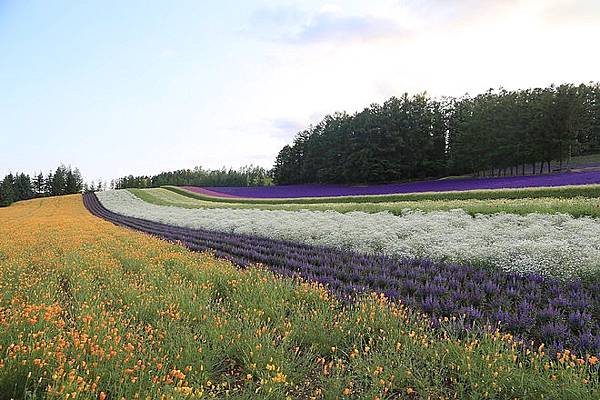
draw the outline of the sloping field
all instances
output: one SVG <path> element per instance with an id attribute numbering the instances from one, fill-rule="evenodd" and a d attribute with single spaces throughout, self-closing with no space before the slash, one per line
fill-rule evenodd
<path id="1" fill-rule="evenodd" d="M 471 215 L 482 214 L 508 213 L 522 215 L 533 213 L 561 213 L 579 217 L 585 216 L 600 217 L 600 197 L 550 197 L 479 200 L 481 199 L 451 200 L 404 200 L 385 202 L 330 203 L 326 202 L 302 204 L 292 203 L 279 203 L 275 204 L 261 203 L 229 202 L 208 201 L 200 197 L 195 197 L 193 193 L 186 193 L 181 190 L 176 191 L 163 188 L 153 188 L 151 189 L 127 189 L 141 199 L 152 204 L 188 208 L 227 208 L 298 211 L 300 210 L 325 211 L 329 210 L 344 213 L 359 211 L 368 213 L 389 212 L 395 215 L 401 215 L 405 210 L 438 211 L 447 211 L 455 209 L 461 209 Z"/>
<path id="2" fill-rule="evenodd" d="M 596 399 L 600 393 L 596 358 L 562 353 L 552 361 L 539 350 L 522 354 L 510 335 L 484 333 L 455 336 L 452 330 L 432 329 L 427 322 L 403 307 L 389 304 L 382 298 L 372 297 L 353 305 L 343 305 L 320 288 L 286 279 L 273 279 L 269 272 L 253 269 L 241 271 L 206 254 L 194 254 L 182 247 L 118 227 L 93 216 L 84 209 L 80 195 L 21 202 L 0 211 L 0 398 L 57 399 L 105 399 L 218 397 L 253 398 L 526 398 Z"/>
<path id="3" fill-rule="evenodd" d="M 162 187 L 185 196 L 201 200 L 223 203 L 263 204 L 311 204 L 334 203 L 368 203 L 391 202 L 421 201 L 428 200 L 434 201 L 445 200 L 481 200 L 547 198 L 551 197 L 558 198 L 573 198 L 577 197 L 600 198 L 600 185 L 567 185 L 567 186 L 507 189 L 471 190 L 436 192 L 407 193 L 399 194 L 352 196 L 318 197 L 286 198 L 247 198 L 215 197 L 189 190 L 184 187 L 170 186 Z"/>
<path id="4" fill-rule="evenodd" d="M 109 210 L 124 215 L 177 226 L 225 232 L 247 234 L 356 251 L 363 253 L 381 253 L 389 256 L 457 262 L 467 262 L 510 272 L 527 273 L 531 272 L 562 279 L 597 276 L 600 271 L 600 221 L 590 218 L 575 218 L 562 214 L 547 215 L 533 214 L 522 216 L 507 214 L 480 215 L 473 217 L 461 210 L 432 212 L 428 213 L 409 211 L 397 217 L 389 213 L 372 214 L 357 212 L 343 214 L 331 211 L 295 211 L 244 209 L 191 209 L 155 205 L 141 200 L 127 190 L 98 192 L 101 203 Z"/>
<path id="5" fill-rule="evenodd" d="M 394 184 L 388 184 L 361 186 L 335 185 L 291 185 L 247 187 L 209 187 L 205 188 L 185 187 L 185 189 L 204 194 L 216 193 L 216 196 L 226 197 L 257 198 L 295 198 L 378 195 L 408 193 L 456 191 L 491 189 L 500 189 L 521 188 L 600 184 L 600 171 L 594 171 L 573 172 L 539 175 L 487 178 L 465 178 L 445 179 Z"/>
<path id="6" fill-rule="evenodd" d="M 428 313 L 436 326 L 443 320 L 454 319 L 453 329 L 469 331 L 474 323 L 480 326 L 500 327 L 536 343 L 549 343 L 549 351 L 554 354 L 566 347 L 581 353 L 600 354 L 600 330 L 598 314 L 600 307 L 599 287 L 597 283 L 587 283 L 572 279 L 565 283 L 538 275 L 506 273 L 465 265 L 434 263 L 428 260 L 396 259 L 376 254 L 369 255 L 288 241 L 275 240 L 264 237 L 181 227 L 121 215 L 108 210 L 102 206 L 93 194 L 85 195 L 85 206 L 94 214 L 113 222 L 170 240 L 176 240 L 194 250 L 216 249 L 216 255 L 229 259 L 242 267 L 257 263 L 267 266 L 276 273 L 286 275 L 298 275 L 306 279 L 326 284 L 329 289 L 343 298 L 353 300 L 358 294 L 372 291 L 383 292 L 390 298 L 415 307 Z"/>

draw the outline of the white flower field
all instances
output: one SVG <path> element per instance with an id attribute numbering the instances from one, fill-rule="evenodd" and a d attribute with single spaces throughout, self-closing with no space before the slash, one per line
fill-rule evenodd
<path id="1" fill-rule="evenodd" d="M 252 235 L 345 249 L 366 253 L 379 253 L 402 258 L 425 258 L 453 262 L 466 262 L 518 273 L 537 273 L 554 278 L 587 277 L 600 272 L 600 221 L 593 218 L 576 218 L 563 214 L 531 214 L 524 216 L 508 214 L 478 215 L 473 217 L 461 210 L 428 213 L 407 210 L 399 217 L 386 212 L 371 214 L 361 212 L 341 213 L 330 211 L 278 211 L 247 209 L 189 209 L 151 204 L 141 200 L 125 189 L 97 193 L 99 199 L 106 208 L 116 213 L 177 226 Z"/>

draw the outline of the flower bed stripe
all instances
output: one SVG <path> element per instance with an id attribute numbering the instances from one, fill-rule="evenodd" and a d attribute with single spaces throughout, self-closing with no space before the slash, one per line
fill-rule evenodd
<path id="1" fill-rule="evenodd" d="M 324 184 L 308 184 L 269 186 L 223 187 L 206 187 L 202 189 L 217 192 L 217 196 L 232 195 L 237 197 L 252 198 L 290 198 L 375 195 L 407 193 L 453 191 L 514 188 L 547 187 L 570 185 L 600 184 L 600 171 L 594 171 L 568 172 L 555 174 L 486 178 L 465 178 L 443 179 L 391 184 L 360 185 Z"/>
<path id="2" fill-rule="evenodd" d="M 296 276 L 326 284 L 336 294 L 346 299 L 353 299 L 359 292 L 374 291 L 385 293 L 389 297 L 422 310 L 432 316 L 432 320 L 437 322 L 446 318 L 453 327 L 460 330 L 470 329 L 474 325 L 491 323 L 524 338 L 545 343 L 553 352 L 568 348 L 582 353 L 600 354 L 600 284 L 573 280 L 566 283 L 536 275 L 521 275 L 488 270 L 468 265 L 438 263 L 427 260 L 396 259 L 381 255 L 367 255 L 336 249 L 253 236 L 179 227 L 122 215 L 107 210 L 94 194 L 85 194 L 83 203 L 91 213 L 119 225 L 148 233 L 170 241 L 177 241 L 194 251 L 214 250 L 216 256 L 223 257 L 243 267 L 256 263 L 263 264 L 277 274 Z"/>
<path id="3" fill-rule="evenodd" d="M 340 213 L 331 211 L 294 211 L 222 208 L 216 209 L 203 208 L 191 209 L 150 204 L 141 200 L 128 190 L 98 192 L 99 201 L 108 209 L 121 214 L 177 226 L 266 237 L 314 245 L 321 245 L 364 253 L 383 254 L 395 257 L 413 258 L 476 264 L 509 272 L 532 273 L 563 279 L 600 276 L 600 220 L 588 218 L 576 218 L 560 214 L 532 214 L 524 216 L 509 214 L 478 215 L 473 217 L 462 210 L 440 211 L 431 212 L 407 211 L 398 216 L 385 212 L 372 214 L 361 212 Z"/>

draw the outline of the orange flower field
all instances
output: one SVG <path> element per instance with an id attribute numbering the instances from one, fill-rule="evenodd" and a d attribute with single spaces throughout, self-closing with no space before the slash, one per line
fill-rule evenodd
<path id="1" fill-rule="evenodd" d="M 447 329 L 433 330 L 425 318 L 374 294 L 353 305 L 344 304 L 314 284 L 280 278 L 259 267 L 241 271 L 228 262 L 116 226 L 92 216 L 84 209 L 80 194 L 19 202 L 0 210 L 0 399 L 161 399 L 208 398 L 329 399 L 341 398 L 370 399 L 512 398 L 551 399 L 600 399 L 597 358 L 578 359 L 567 351 L 551 361 L 541 347 L 536 351 L 524 350 L 509 334 L 493 333 L 454 334 L 449 320 Z"/>

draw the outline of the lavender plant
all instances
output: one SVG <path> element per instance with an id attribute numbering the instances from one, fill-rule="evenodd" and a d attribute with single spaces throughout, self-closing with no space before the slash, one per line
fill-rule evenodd
<path id="1" fill-rule="evenodd" d="M 182 227 L 260 236 L 371 254 L 383 254 L 399 258 L 415 258 L 460 263 L 469 263 L 520 274 L 534 273 L 561 279 L 592 276 L 600 273 L 600 222 L 592 218 L 576 218 L 563 214 L 532 214 L 526 215 L 500 214 L 472 216 L 462 210 L 423 212 L 407 210 L 396 216 L 387 212 L 369 214 L 362 212 L 341 213 L 330 211 L 296 211 L 245 209 L 188 209 L 150 204 L 141 200 L 126 190 L 98 192 L 99 199 L 106 208 L 119 214 Z"/>
<path id="2" fill-rule="evenodd" d="M 200 188 L 189 186 L 185 189 L 202 194 L 220 197 L 260 198 L 264 199 L 271 198 L 333 197 L 338 196 L 351 196 L 430 192 L 514 188 L 547 187 L 596 184 L 600 183 L 600 171 L 591 170 L 583 172 L 568 172 L 556 174 L 488 178 L 463 178 L 420 181 L 395 184 L 361 185 L 356 186 L 336 184 L 311 184 L 268 186 L 230 187 L 212 187 Z"/>
<path id="3" fill-rule="evenodd" d="M 332 248 L 248 235 L 174 226 L 119 214 L 106 209 L 94 194 L 86 194 L 83 201 L 90 212 L 116 224 L 149 233 L 170 241 L 178 241 L 192 250 L 201 251 L 208 250 L 243 267 L 257 263 L 263 264 L 275 273 L 288 276 L 296 276 L 326 284 L 337 295 L 350 301 L 362 293 L 373 291 L 384 293 L 391 298 L 430 314 L 433 323 L 449 325 L 458 332 L 490 324 L 538 344 L 543 342 L 553 354 L 566 348 L 585 354 L 600 354 L 600 283 L 573 279 L 566 282 L 536 274 L 520 274 L 487 269 L 467 264 L 445 263 L 424 259 L 400 259 L 378 254 L 364 254 Z"/>

